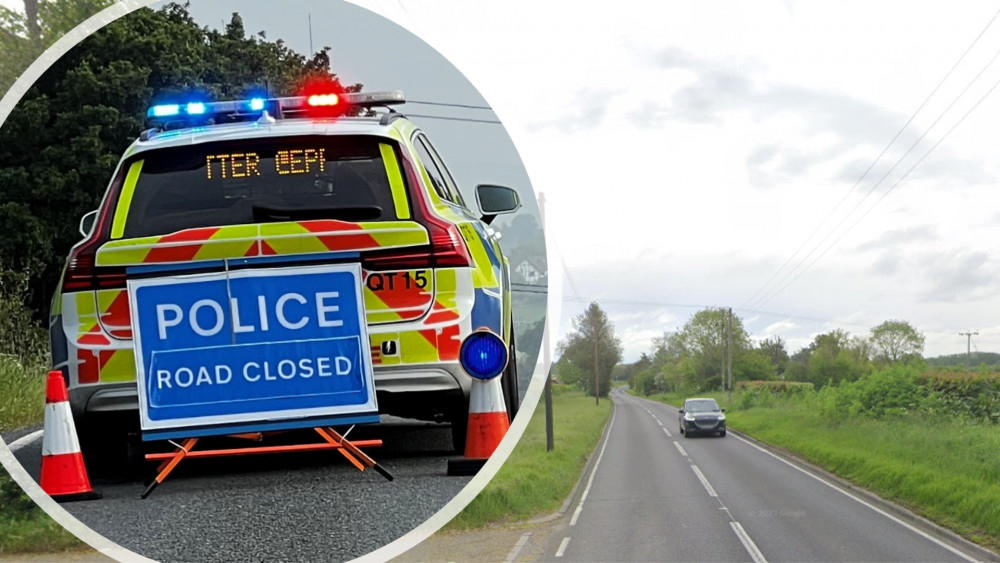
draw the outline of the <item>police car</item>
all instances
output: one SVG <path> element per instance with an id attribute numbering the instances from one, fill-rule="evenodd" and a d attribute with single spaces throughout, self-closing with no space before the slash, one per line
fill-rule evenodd
<path id="1" fill-rule="evenodd" d="M 51 332 L 53 366 L 64 374 L 77 427 L 86 449 L 126 431 L 120 420 L 135 421 L 141 395 L 135 379 L 142 364 L 130 285 L 223 272 L 236 276 L 242 269 L 266 273 L 328 265 L 356 269 L 365 361 L 373 370 L 379 413 L 450 423 L 455 448 L 464 447 L 471 379 L 459 358 L 463 343 L 473 334 L 493 334 L 506 352 L 501 384 L 510 417 L 516 412 L 518 401 L 508 263 L 489 224 L 498 214 L 514 212 L 521 206 L 516 191 L 503 186 L 481 185 L 474 191 L 480 213 L 473 211 L 426 134 L 391 106 L 405 102 L 401 91 L 368 93 L 315 93 L 305 96 L 157 105 L 147 112 L 151 127 L 125 151 L 99 208 L 81 218 L 80 230 L 85 238 L 72 248 L 52 305 Z M 330 303 L 308 304 L 292 291 L 276 304 L 261 302 L 258 320 L 253 304 L 199 302 L 199 311 L 164 305 L 156 310 L 160 333 L 189 326 L 203 335 L 223 327 L 205 315 L 231 306 L 243 319 L 225 317 L 229 333 L 263 331 L 280 320 L 286 327 L 338 308 Z M 194 382 L 194 373 L 176 372 L 159 381 L 172 389 Z M 243 375 L 264 380 L 263 363 L 249 363 Z M 308 364 L 310 376 L 321 365 Z M 304 377 L 301 362 L 292 366 Z"/>

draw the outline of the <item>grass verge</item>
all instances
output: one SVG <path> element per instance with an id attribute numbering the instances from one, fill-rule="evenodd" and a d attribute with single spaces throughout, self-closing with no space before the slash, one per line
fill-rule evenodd
<path id="1" fill-rule="evenodd" d="M 0 430 L 9 430 L 40 422 L 44 413 L 45 395 L 45 374 L 43 368 L 23 366 L 19 360 L 12 356 L 0 354 Z"/>
<path id="2" fill-rule="evenodd" d="M 611 410 L 611 400 L 602 400 L 596 408 L 592 398 L 578 391 L 553 386 L 553 420 L 554 450 L 546 453 L 545 413 L 544 400 L 540 401 L 522 437 L 506 462 L 492 480 L 474 500 L 446 526 L 446 530 L 477 528 L 492 524 L 522 521 L 538 515 L 556 512 L 579 478 L 586 462 L 596 446 Z"/>
<path id="3" fill-rule="evenodd" d="M 902 416 L 877 419 L 854 416 L 838 422 L 822 417 L 817 409 L 802 401 L 790 399 L 776 401 L 773 406 L 739 409 L 739 394 L 734 392 L 732 404 L 728 405 L 724 393 L 706 393 L 727 408 L 728 426 L 763 442 L 781 448 L 954 531 L 970 540 L 993 550 L 1000 549 L 1000 468 L 1000 426 L 948 418 Z M 672 405 L 680 405 L 685 397 L 675 394 L 648 397 Z"/>
<path id="4" fill-rule="evenodd" d="M 41 553 L 49 553 L 73 549 L 82 549 L 88 547 L 41 510 L 23 492 L 6 471 L 0 468 L 0 556 L 14 554 Z"/>

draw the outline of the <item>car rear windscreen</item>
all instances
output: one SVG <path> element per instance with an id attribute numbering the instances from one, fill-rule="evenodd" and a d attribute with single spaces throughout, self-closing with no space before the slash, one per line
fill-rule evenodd
<path id="1" fill-rule="evenodd" d="M 388 140 L 370 136 L 307 136 L 219 142 L 150 151 L 142 154 L 134 162 L 142 161 L 122 236 L 129 238 L 161 235 L 192 228 L 284 221 L 331 219 L 350 221 L 381 221 L 398 219 L 384 154 L 397 159 Z M 401 182 L 396 161 L 387 167 Z"/>

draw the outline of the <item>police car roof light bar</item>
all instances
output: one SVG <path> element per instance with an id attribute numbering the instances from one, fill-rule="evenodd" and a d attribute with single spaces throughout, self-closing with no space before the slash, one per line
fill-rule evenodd
<path id="1" fill-rule="evenodd" d="M 405 96 L 401 90 L 377 92 L 329 94 L 316 94 L 309 96 L 297 96 L 266 99 L 259 97 L 249 99 L 215 102 L 194 102 L 183 104 L 161 104 L 150 107 L 147 112 L 147 118 L 151 127 L 163 130 L 169 128 L 186 127 L 212 120 L 217 122 L 258 120 L 264 112 L 281 119 L 287 112 L 288 116 L 308 111 L 311 107 L 316 109 L 340 107 L 345 110 L 350 107 L 367 108 L 378 106 L 388 106 L 405 103 Z"/>

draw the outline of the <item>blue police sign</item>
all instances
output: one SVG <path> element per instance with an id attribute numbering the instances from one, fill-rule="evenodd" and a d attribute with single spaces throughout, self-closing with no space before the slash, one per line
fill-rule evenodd
<path id="1" fill-rule="evenodd" d="M 144 438 L 154 439 L 342 423 L 373 422 L 379 420 L 362 298 L 360 265 L 345 265 L 248 270 L 128 280 L 135 344 L 141 421 Z"/>

